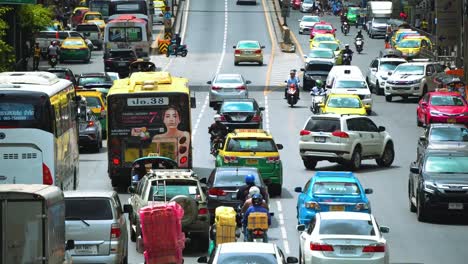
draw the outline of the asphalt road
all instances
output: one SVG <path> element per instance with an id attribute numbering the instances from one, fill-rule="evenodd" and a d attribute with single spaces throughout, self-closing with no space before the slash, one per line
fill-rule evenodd
<path id="1" fill-rule="evenodd" d="M 207 106 L 207 87 L 199 88 L 217 73 L 241 73 L 254 84 L 264 85 L 267 79 L 269 56 L 271 52 L 271 44 L 261 2 L 256 6 L 236 6 L 235 1 L 187 0 L 190 5 L 184 42 L 188 44 L 189 53 L 186 58 L 167 58 L 163 56 L 155 56 L 151 59 L 159 66 L 170 71 L 173 75 L 188 77 L 191 85 L 197 86 L 197 108 L 192 111 L 194 154 L 194 164 L 200 176 L 205 176 L 214 166 L 214 160 L 209 154 L 209 137 L 206 129 L 211 124 L 214 111 Z M 467 262 L 468 254 L 464 249 L 468 243 L 467 227 L 461 224 L 467 221 L 457 217 L 450 217 L 450 221 L 442 220 L 432 223 L 419 223 L 414 214 L 409 212 L 407 194 L 407 180 L 410 162 L 414 160 L 417 139 L 423 130 L 417 128 L 415 118 L 416 101 L 404 102 L 398 100 L 388 104 L 382 96 L 374 96 L 374 111 L 372 118 L 377 124 L 385 126 L 394 139 L 396 154 L 395 162 L 391 168 L 385 169 L 379 168 L 374 161 L 363 161 L 363 168 L 357 174 L 363 185 L 375 191 L 370 196 L 373 212 L 380 224 L 390 226 L 390 233 L 385 236 L 390 244 L 391 263 L 434 263 L 461 264 Z M 256 98 L 260 105 L 267 106 L 267 118 L 265 126 L 274 135 L 276 142 L 284 145 L 281 155 L 284 168 L 284 187 L 282 197 L 273 199 L 271 208 L 275 213 L 273 225 L 269 232 L 270 241 L 278 244 L 288 256 L 298 256 L 298 237 L 295 227 L 297 222 L 295 209 L 297 196 L 293 191 L 294 187 L 303 185 L 315 173 L 304 169 L 298 151 L 299 132 L 310 113 L 308 109 L 310 102 L 307 94 L 303 93 L 297 107 L 291 109 L 284 103 L 282 92 L 250 92 L 251 97 Z M 80 189 L 112 190 L 107 174 L 107 164 L 106 147 L 100 153 L 94 154 L 83 152 L 80 157 Z M 263 66 L 234 66 L 232 45 L 242 39 L 256 39 L 266 46 Z M 352 63 L 360 67 L 364 71 L 372 59 L 383 46 L 383 40 L 371 40 L 365 36 L 364 53 L 354 56 Z M 102 52 L 93 52 L 92 64 L 62 64 L 77 73 L 103 71 Z M 205 254 L 190 245 L 184 253 L 186 263 L 196 263 L 196 257 Z M 129 263 L 143 263 L 143 256 L 135 251 L 135 243 L 129 242 Z M 293 10 L 288 22 L 293 32 L 297 34 L 298 19 L 303 15 Z M 316 170 L 346 170 L 342 166 L 320 161 Z M 308 51 L 308 35 L 296 35 L 304 51 Z M 351 43 L 356 30 L 352 27 L 351 36 L 345 37 L 338 32 L 337 37 L 344 43 Z M 338 18 L 325 16 L 324 20 L 329 21 L 338 27 Z M 120 194 L 123 204 L 129 199 L 129 194 Z M 291 65 L 291 68 L 299 68 L 303 65 Z M 279 59 L 274 63 L 282 63 Z"/>

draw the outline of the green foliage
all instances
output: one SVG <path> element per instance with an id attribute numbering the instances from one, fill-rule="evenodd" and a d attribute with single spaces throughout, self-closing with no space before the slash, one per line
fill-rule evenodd
<path id="1" fill-rule="evenodd" d="M 51 8 L 47 8 L 39 4 L 28 4 L 24 5 L 21 5 L 19 10 L 19 14 L 18 14 L 21 26 L 25 31 L 33 33 L 33 34 L 45 29 L 48 26 L 52 25 L 53 12 Z"/>
<path id="2" fill-rule="evenodd" d="M 12 70 L 15 60 L 14 50 L 12 46 L 8 45 L 3 39 L 5 36 L 9 27 L 7 23 L 4 19 L 8 12 L 12 10 L 12 8 L 10 7 L 4 6 L 0 6 L 0 72 L 5 71 Z"/>

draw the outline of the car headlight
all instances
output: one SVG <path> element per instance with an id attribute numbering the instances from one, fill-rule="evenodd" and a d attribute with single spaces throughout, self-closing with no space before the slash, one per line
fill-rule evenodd
<path id="1" fill-rule="evenodd" d="M 364 96 L 364 99 L 371 99 L 371 94 L 368 94 Z"/>
<path id="2" fill-rule="evenodd" d="M 437 189 L 437 187 L 435 183 L 428 181 L 424 181 L 424 191 L 430 193 L 434 193 Z"/>
<path id="3" fill-rule="evenodd" d="M 468 112 L 466 112 L 461 114 L 459 115 L 461 116 L 468 116 Z"/>
<path id="4" fill-rule="evenodd" d="M 430 114 L 436 116 L 440 116 L 443 114 L 441 112 L 435 111 L 430 111 Z"/>

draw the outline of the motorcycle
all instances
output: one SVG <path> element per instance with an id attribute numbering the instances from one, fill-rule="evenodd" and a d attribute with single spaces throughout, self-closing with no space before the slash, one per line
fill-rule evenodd
<path id="1" fill-rule="evenodd" d="M 172 43 L 174 44 L 169 45 L 168 49 L 167 50 L 166 56 L 168 57 L 171 55 L 175 55 L 176 57 L 179 55 L 181 55 L 183 57 L 187 56 L 188 51 L 187 49 L 187 45 L 183 44 L 184 45 L 179 45 L 176 49 L 176 44 Z"/>
<path id="2" fill-rule="evenodd" d="M 355 47 L 358 53 L 360 54 L 362 52 L 363 48 L 363 46 L 364 42 L 362 38 L 356 38 L 355 41 Z"/>
<path id="3" fill-rule="evenodd" d="M 317 93 L 311 92 L 312 100 L 312 104 L 310 108 L 311 111 L 315 114 L 319 114 L 320 110 L 320 109 L 319 105 L 323 103 L 325 99 L 326 95 L 326 91 L 319 93 Z"/>
<path id="4" fill-rule="evenodd" d="M 257 228 L 259 229 L 248 230 L 247 232 L 249 232 L 249 237 L 248 242 L 266 242 L 266 230 L 261 229 Z"/>
<path id="5" fill-rule="evenodd" d="M 211 143 L 211 147 L 210 154 L 214 156 L 216 158 L 220 149 L 222 149 L 224 140 L 224 138 L 220 137 L 215 137 Z"/>
<path id="6" fill-rule="evenodd" d="M 351 55 L 350 55 L 347 53 L 343 53 L 342 58 L 342 65 L 351 65 Z"/>
<path id="7" fill-rule="evenodd" d="M 346 36 L 349 32 L 350 28 L 349 30 L 349 24 L 347 22 L 343 22 L 343 24 L 341 28 L 342 28 L 342 33 Z"/>
<path id="8" fill-rule="evenodd" d="M 53 69 L 57 64 L 57 55 L 50 55 L 49 58 L 49 64 Z"/>
<path id="9" fill-rule="evenodd" d="M 298 98 L 298 87 L 295 86 L 297 85 L 292 84 L 288 87 L 287 92 L 287 103 L 292 107 L 297 103 L 299 99 Z"/>

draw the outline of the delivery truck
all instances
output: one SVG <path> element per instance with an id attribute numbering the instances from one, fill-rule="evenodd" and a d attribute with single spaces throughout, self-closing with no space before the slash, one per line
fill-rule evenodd
<path id="1" fill-rule="evenodd" d="M 374 38 L 374 36 L 385 36 L 388 23 L 387 22 L 391 17 L 393 9 L 393 3 L 390 1 L 371 1 L 367 3 L 367 26 L 368 34 L 370 38 Z"/>

